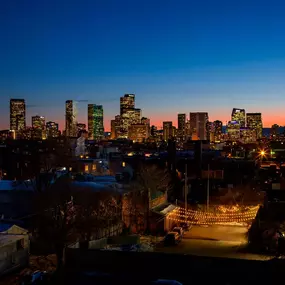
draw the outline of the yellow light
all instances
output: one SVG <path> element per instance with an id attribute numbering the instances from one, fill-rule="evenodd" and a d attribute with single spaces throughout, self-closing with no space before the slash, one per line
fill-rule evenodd
<path id="1" fill-rule="evenodd" d="M 83 158 L 83 155 L 80 155 L 80 158 Z"/>
<path id="2" fill-rule="evenodd" d="M 86 156 L 87 160 L 89 157 L 90 156 Z"/>
<path id="3" fill-rule="evenodd" d="M 89 165 L 86 164 L 85 167 L 85 171 L 88 172 L 89 170 Z"/>
<path id="4" fill-rule="evenodd" d="M 125 162 L 122 162 L 122 167 L 125 167 Z"/>
<path id="5" fill-rule="evenodd" d="M 260 153 L 261 156 L 265 156 L 265 154 L 266 154 L 264 150 L 261 150 Z"/>

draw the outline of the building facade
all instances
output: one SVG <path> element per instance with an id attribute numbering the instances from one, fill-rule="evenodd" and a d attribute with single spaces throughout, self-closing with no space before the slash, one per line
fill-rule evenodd
<path id="1" fill-rule="evenodd" d="M 133 110 L 135 107 L 135 94 L 126 94 L 122 97 L 120 97 L 120 115 L 122 116 L 125 112 L 129 110 Z"/>
<path id="2" fill-rule="evenodd" d="M 222 138 L 222 121 L 217 120 L 213 122 L 214 128 L 214 142 L 221 142 Z"/>
<path id="3" fill-rule="evenodd" d="M 144 142 L 150 135 L 149 126 L 146 124 L 132 124 L 129 128 L 129 139 L 133 141 L 134 142 Z"/>
<path id="4" fill-rule="evenodd" d="M 46 128 L 47 138 L 55 138 L 59 136 L 59 128 L 58 124 L 52 121 L 50 121 L 46 123 Z"/>
<path id="5" fill-rule="evenodd" d="M 228 139 L 229 141 L 236 142 L 240 140 L 240 126 L 238 122 L 236 121 L 229 121 L 227 125 L 227 129 Z"/>
<path id="6" fill-rule="evenodd" d="M 186 136 L 186 114 L 178 114 L 178 121 L 177 136 L 180 140 L 184 141 Z"/>
<path id="7" fill-rule="evenodd" d="M 10 130 L 15 132 L 16 134 L 20 132 L 25 130 L 26 126 L 26 109 L 25 100 L 23 99 L 11 99 L 10 102 Z"/>
<path id="8" fill-rule="evenodd" d="M 244 128 L 246 125 L 246 116 L 245 109 L 233 108 L 231 118 L 232 121 L 234 121 L 238 122 L 241 128 Z"/>
<path id="9" fill-rule="evenodd" d="M 172 121 L 165 121 L 167 122 L 163 122 L 163 139 L 166 141 L 173 136 L 173 126 Z"/>
<path id="10" fill-rule="evenodd" d="M 208 113 L 206 112 L 197 112 L 193 113 L 190 113 L 190 125 L 192 140 L 207 140 L 207 131 Z"/>
<path id="11" fill-rule="evenodd" d="M 32 116 L 32 138 L 35 139 L 41 140 L 42 139 L 46 139 L 46 130 L 45 117 L 36 115 L 37 116 Z"/>
<path id="12" fill-rule="evenodd" d="M 76 124 L 76 111 L 75 102 L 72 100 L 68 100 L 66 101 L 65 110 L 65 133 L 67 137 L 76 137 L 77 135 Z"/>
<path id="13" fill-rule="evenodd" d="M 103 111 L 103 106 L 101 105 L 92 104 L 88 104 L 88 129 L 89 139 L 100 140 L 104 138 L 104 130 Z"/>
<path id="14" fill-rule="evenodd" d="M 261 139 L 262 137 L 262 132 L 263 128 L 262 117 L 261 113 L 247 113 L 246 117 L 247 123 L 247 127 L 255 130 L 256 132 L 256 137 L 257 139 Z"/>

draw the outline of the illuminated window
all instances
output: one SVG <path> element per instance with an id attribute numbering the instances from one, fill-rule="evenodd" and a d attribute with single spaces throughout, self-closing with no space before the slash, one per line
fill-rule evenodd
<path id="1" fill-rule="evenodd" d="M 97 167 L 96 168 L 96 164 L 93 164 L 92 166 L 92 170 L 95 171 L 96 171 Z"/>
<path id="2" fill-rule="evenodd" d="M 89 171 L 89 167 L 86 163 L 85 168 L 85 172 L 88 172 Z"/>

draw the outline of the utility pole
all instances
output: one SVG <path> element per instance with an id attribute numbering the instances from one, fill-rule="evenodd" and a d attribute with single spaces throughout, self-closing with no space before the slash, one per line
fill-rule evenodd
<path id="1" fill-rule="evenodd" d="M 210 166 L 208 163 L 208 172 L 207 187 L 207 212 L 209 212 L 209 194 L 210 182 L 209 178 L 210 180 Z"/>

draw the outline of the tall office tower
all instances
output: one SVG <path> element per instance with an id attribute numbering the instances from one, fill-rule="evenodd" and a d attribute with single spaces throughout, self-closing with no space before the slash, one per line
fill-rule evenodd
<path id="1" fill-rule="evenodd" d="M 190 113 L 190 127 L 192 138 L 192 140 L 207 140 L 207 130 L 206 128 L 208 120 L 208 113 L 206 112 L 196 112 L 194 113 Z"/>
<path id="2" fill-rule="evenodd" d="M 46 123 L 46 127 L 47 135 L 48 138 L 55 138 L 59 136 L 59 128 L 57 123 L 50 121 Z"/>
<path id="3" fill-rule="evenodd" d="M 173 136 L 173 128 L 172 121 L 165 121 L 167 122 L 163 122 L 163 139 L 166 141 Z"/>
<path id="4" fill-rule="evenodd" d="M 214 126 L 213 122 L 208 121 L 206 124 L 206 130 L 207 140 L 211 141 L 209 142 L 214 142 Z"/>
<path id="5" fill-rule="evenodd" d="M 145 125 L 149 125 L 150 127 L 150 119 L 145 117 L 141 118 L 141 123 Z"/>
<path id="6" fill-rule="evenodd" d="M 230 141 L 234 141 L 235 142 L 240 140 L 240 127 L 239 122 L 235 121 L 229 121 L 227 127 L 228 138 Z"/>
<path id="7" fill-rule="evenodd" d="M 245 144 L 252 143 L 256 142 L 256 131 L 253 129 L 246 127 L 244 128 L 240 128 L 240 136 L 241 142 Z"/>
<path id="8" fill-rule="evenodd" d="M 141 122 L 141 109 L 130 109 L 126 110 L 126 108 L 124 112 L 121 116 L 121 137 L 123 137 L 127 138 L 128 136 L 128 131 L 129 127 L 133 124 L 140 124 Z"/>
<path id="9" fill-rule="evenodd" d="M 270 130 L 270 137 L 273 141 L 274 140 L 278 137 L 279 133 L 279 126 L 278 124 L 274 124 L 274 126 L 273 124 Z"/>
<path id="10" fill-rule="evenodd" d="M 186 114 L 178 114 L 178 121 L 177 136 L 180 140 L 184 141 L 186 136 Z"/>
<path id="11" fill-rule="evenodd" d="M 122 97 L 120 97 L 120 113 L 121 117 L 127 110 L 133 110 L 135 107 L 135 94 L 126 94 Z"/>
<path id="12" fill-rule="evenodd" d="M 76 121 L 76 117 L 75 102 L 72 100 L 67 100 L 66 103 L 66 114 L 65 119 L 66 127 L 65 129 L 67 138 L 68 137 L 75 137 L 77 136 Z"/>
<path id="13" fill-rule="evenodd" d="M 129 136 L 128 134 L 129 139 L 133 141 L 134 142 L 143 142 L 148 138 L 150 134 L 148 125 L 146 124 L 131 124 L 133 125 L 129 126 L 129 132 L 128 130 Z"/>
<path id="14" fill-rule="evenodd" d="M 80 135 L 81 131 L 86 131 L 86 124 L 82 123 L 77 123 L 76 127 L 77 135 L 78 137 Z"/>
<path id="15" fill-rule="evenodd" d="M 10 130 L 17 133 L 18 132 L 24 131 L 26 127 L 26 111 L 25 100 L 23 99 L 11 99 L 10 102 Z"/>
<path id="16" fill-rule="evenodd" d="M 257 139 L 261 139 L 262 137 L 262 132 L 263 128 L 262 117 L 261 113 L 247 113 L 246 115 L 247 123 L 247 127 L 248 127 L 255 130 L 256 132 L 256 137 Z"/>
<path id="17" fill-rule="evenodd" d="M 233 121 L 237 121 L 242 129 L 243 128 L 245 127 L 246 117 L 245 109 L 233 108 L 232 113 L 231 120 Z"/>
<path id="18" fill-rule="evenodd" d="M 89 137 L 90 139 L 99 140 L 103 138 L 104 138 L 104 130 L 103 113 L 103 109 L 102 105 L 90 104 L 88 104 L 88 129 Z"/>
<path id="19" fill-rule="evenodd" d="M 213 122 L 214 128 L 214 142 L 220 142 L 222 137 L 222 122 L 218 120 L 217 120 Z"/>
<path id="20" fill-rule="evenodd" d="M 46 131 L 45 118 L 42 116 L 35 115 L 37 116 L 32 116 L 32 138 L 37 140 L 46 139 Z"/>
<path id="21" fill-rule="evenodd" d="M 190 120 L 188 120 L 186 121 L 185 130 L 185 140 L 187 140 L 191 138 L 191 133 Z"/>

